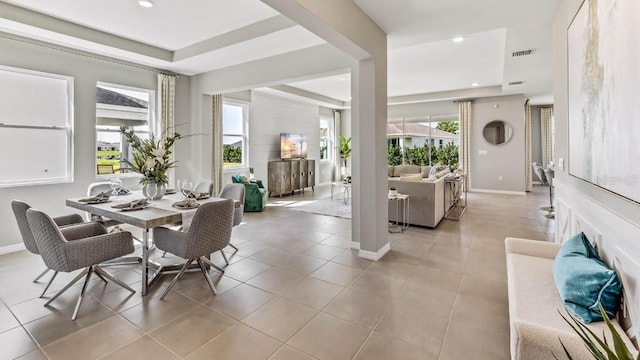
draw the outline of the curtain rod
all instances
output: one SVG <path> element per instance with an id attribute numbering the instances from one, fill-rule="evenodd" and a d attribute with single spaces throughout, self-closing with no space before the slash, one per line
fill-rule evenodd
<path id="1" fill-rule="evenodd" d="M 179 74 L 162 69 L 155 68 L 134 63 L 129 61 L 117 59 L 112 57 L 96 54 L 82 50 L 74 49 L 65 46 L 54 44 L 39 40 L 27 38 L 22 36 L 10 34 L 4 32 L 0 32 L 0 38 L 25 44 L 44 48 L 73 55 L 89 58 L 103 62 L 107 62 L 112 64 L 130 67 L 151 72 L 179 77 Z"/>

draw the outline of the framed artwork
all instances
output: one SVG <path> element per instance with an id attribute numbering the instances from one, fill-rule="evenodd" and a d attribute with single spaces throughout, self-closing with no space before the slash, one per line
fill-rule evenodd
<path id="1" fill-rule="evenodd" d="M 640 202 L 640 22 L 637 17 L 640 12 L 640 0 L 585 0 L 568 29 L 568 83 L 569 127 L 569 173 L 572 175 L 636 202 Z"/>

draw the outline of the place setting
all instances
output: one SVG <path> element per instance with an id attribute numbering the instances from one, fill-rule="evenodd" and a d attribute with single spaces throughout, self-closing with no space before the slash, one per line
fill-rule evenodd
<path id="1" fill-rule="evenodd" d="M 197 200 L 205 199 L 209 197 L 208 193 L 203 194 L 194 192 L 193 185 L 191 181 L 185 180 L 178 180 L 178 186 L 184 198 L 180 201 L 178 201 L 172 204 L 173 207 L 181 209 L 193 209 L 198 208 L 200 204 Z M 202 196 L 206 194 L 206 197 Z"/>

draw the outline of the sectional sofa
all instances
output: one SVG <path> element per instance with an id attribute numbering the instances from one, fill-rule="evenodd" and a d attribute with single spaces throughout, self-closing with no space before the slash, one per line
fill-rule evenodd
<path id="1" fill-rule="evenodd" d="M 445 215 L 445 207 L 449 200 L 445 190 L 444 176 L 450 172 L 447 168 L 439 171 L 430 178 L 429 175 L 431 170 L 431 166 L 399 165 L 397 166 L 388 166 L 388 188 L 395 187 L 398 193 L 409 195 L 409 201 L 408 222 L 409 224 L 435 228 Z M 394 221 L 398 220 L 402 221 L 402 211 L 399 215 L 400 219 L 396 219 L 396 206 L 389 205 L 389 220 Z M 421 179 L 417 179 L 417 174 L 420 174 Z"/>

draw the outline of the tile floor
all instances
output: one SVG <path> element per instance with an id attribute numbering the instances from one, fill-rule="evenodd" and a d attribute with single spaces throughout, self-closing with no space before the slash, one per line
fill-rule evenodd
<path id="1" fill-rule="evenodd" d="M 533 193 L 523 196 L 469 193 L 469 208 L 460 222 L 444 220 L 435 230 L 413 227 L 402 233 L 389 235 L 392 251 L 377 263 L 361 259 L 350 248 L 350 220 L 293 211 L 283 206 L 269 206 L 263 213 L 246 213 L 243 224 L 234 229 L 232 242 L 241 249 L 236 253 L 228 252 L 231 263 L 223 277 L 212 271 L 220 295 L 213 297 L 200 273 L 188 273 L 162 302 L 158 296 L 171 278 L 167 275 L 146 298 L 94 280 L 76 322 L 69 320 L 80 288 L 71 289 L 47 308 L 42 306 L 45 300 L 38 297 L 45 284 L 30 282 L 44 268 L 41 259 L 24 251 L 0 257 L 0 359 L 6 359 L 274 359 L 386 359 L 509 359 L 508 307 L 503 239 L 508 236 L 547 240 L 553 239 L 553 220 L 546 219 L 538 208 L 548 203 L 548 187 L 536 187 Z M 139 269 L 134 266 L 109 267 L 114 274 L 139 290 Z M 320 185 L 315 191 L 274 200 L 283 203 L 327 197 L 330 187 Z M 71 278 L 72 274 L 60 274 L 47 295 L 53 294 Z M 222 257 L 217 253 L 212 259 L 222 265 Z"/>

